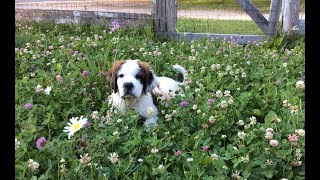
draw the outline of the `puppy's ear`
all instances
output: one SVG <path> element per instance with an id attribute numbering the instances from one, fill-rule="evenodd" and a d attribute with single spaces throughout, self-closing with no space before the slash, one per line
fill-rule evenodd
<path id="1" fill-rule="evenodd" d="M 141 69 L 143 77 L 143 91 L 146 95 L 146 93 L 151 91 L 156 87 L 157 83 L 157 78 L 156 76 L 152 70 L 150 64 L 146 62 L 143 62 L 139 61 L 139 65 Z"/>
<path id="2" fill-rule="evenodd" d="M 123 60 L 119 60 L 114 62 L 113 63 L 111 68 L 108 72 L 107 74 L 107 78 L 110 82 L 111 80 L 112 89 L 114 92 L 115 94 L 118 90 L 117 81 L 117 74 L 119 70 L 122 67 L 120 66 L 126 62 Z"/>

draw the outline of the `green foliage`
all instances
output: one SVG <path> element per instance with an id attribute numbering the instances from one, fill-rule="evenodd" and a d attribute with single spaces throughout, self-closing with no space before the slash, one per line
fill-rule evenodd
<path id="1" fill-rule="evenodd" d="M 304 111 L 305 111 L 304 86 L 296 83 L 304 80 L 304 37 L 300 37 L 289 42 L 283 37 L 279 37 L 272 43 L 260 43 L 252 45 L 239 45 L 232 42 L 201 41 L 187 42 L 154 37 L 150 26 L 132 30 L 121 28 L 111 33 L 108 27 L 27 22 L 16 21 L 15 90 L 15 108 L 16 112 L 15 127 L 16 148 L 15 153 L 15 171 L 17 179 L 106 179 L 185 179 L 304 179 L 305 173 Z M 172 67 L 176 62 L 187 68 L 189 74 L 188 85 L 183 87 L 185 93 L 172 98 L 168 108 L 164 102 L 159 103 L 159 127 L 143 127 L 143 121 L 137 112 L 129 111 L 125 116 L 110 110 L 107 97 L 111 94 L 111 84 L 105 75 L 111 66 L 112 62 L 119 59 L 137 59 L 150 62 L 155 73 L 181 80 Z M 88 119 L 90 126 L 79 129 L 69 140 L 67 132 L 63 131 L 71 118 L 81 116 Z M 42 136 L 48 141 L 41 150 L 36 147 L 36 141 Z M 35 91 L 38 84 L 45 90 L 49 85 L 52 89 L 48 95 L 42 90 Z M 188 101 L 186 108 L 179 105 L 182 101 Z M 115 153 L 119 156 L 111 161 L 111 153 Z M 24 108 L 28 102 L 34 106 L 29 109 Z M 38 163 L 40 167 L 29 163 L 30 159 Z M 275 140 L 279 143 L 272 146 L 269 140 Z M 89 72 L 88 77 L 82 74 L 85 69 Z M 208 99 L 214 99 L 213 104 L 208 104 Z M 180 149 L 181 155 L 174 155 Z M 272 136 L 266 132 L 273 130 Z M 208 146 L 208 150 L 204 150 L 203 146 Z M 291 137 L 299 137 L 296 141 Z M 35 167 L 33 172 L 29 167 Z M 94 111 L 98 113 L 95 118 Z"/>

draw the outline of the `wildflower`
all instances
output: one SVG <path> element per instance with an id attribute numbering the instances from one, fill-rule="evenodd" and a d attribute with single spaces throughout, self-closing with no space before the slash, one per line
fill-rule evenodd
<path id="1" fill-rule="evenodd" d="M 89 72 L 86 70 L 83 70 L 82 74 L 85 78 L 86 77 L 89 75 Z"/>
<path id="2" fill-rule="evenodd" d="M 265 137 L 268 139 L 272 139 L 273 137 L 273 133 L 272 133 L 269 131 L 268 130 L 265 134 Z"/>
<path id="3" fill-rule="evenodd" d="M 200 114 L 201 112 L 201 110 L 199 108 L 197 111 L 197 114 Z"/>
<path id="4" fill-rule="evenodd" d="M 248 129 L 252 126 L 249 124 L 248 124 L 244 125 L 245 130 L 246 129 Z"/>
<path id="5" fill-rule="evenodd" d="M 33 105 L 34 104 L 28 103 L 27 102 L 24 106 L 24 108 L 28 110 L 32 109 Z"/>
<path id="6" fill-rule="evenodd" d="M 226 100 L 222 100 L 220 105 L 222 109 L 226 108 L 228 105 L 227 101 Z"/>
<path id="7" fill-rule="evenodd" d="M 289 105 L 288 100 L 284 100 L 283 103 L 283 107 L 289 107 Z"/>
<path id="8" fill-rule="evenodd" d="M 193 158 L 187 158 L 187 162 L 192 162 L 193 160 Z"/>
<path id="9" fill-rule="evenodd" d="M 181 150 L 178 150 L 173 154 L 178 157 L 179 156 L 182 154 Z"/>
<path id="10" fill-rule="evenodd" d="M 207 103 L 209 104 L 207 105 L 212 105 L 214 103 L 214 99 L 208 99 Z"/>
<path id="11" fill-rule="evenodd" d="M 244 121 L 243 120 L 239 120 L 237 123 L 237 125 L 242 126 L 244 125 Z"/>
<path id="12" fill-rule="evenodd" d="M 66 162 L 64 158 L 61 158 L 60 163 L 65 163 Z"/>
<path id="13" fill-rule="evenodd" d="M 155 154 L 158 153 L 158 149 L 156 148 L 152 148 L 151 151 L 151 153 Z"/>
<path id="14" fill-rule="evenodd" d="M 300 136 L 304 136 L 305 135 L 305 131 L 302 129 L 298 129 L 294 131 L 296 132 L 294 133 L 296 133 Z"/>
<path id="15" fill-rule="evenodd" d="M 91 165 L 89 164 L 91 160 L 91 158 L 88 154 L 87 152 L 84 156 L 80 155 L 80 161 L 79 159 L 80 163 L 80 164 L 87 165 Z"/>
<path id="16" fill-rule="evenodd" d="M 226 166 L 221 167 L 226 170 L 229 168 Z"/>
<path id="17" fill-rule="evenodd" d="M 163 169 L 164 166 L 161 164 L 158 166 L 158 169 L 161 169 L 159 170 Z"/>
<path id="18" fill-rule="evenodd" d="M 76 132 L 82 128 L 87 121 L 87 118 L 83 118 L 83 116 L 81 116 L 78 122 L 78 117 L 74 117 L 70 118 L 70 122 L 72 122 L 67 124 L 70 126 L 66 126 L 63 131 L 66 132 L 68 132 L 68 138 L 69 140 L 71 136 Z"/>
<path id="19" fill-rule="evenodd" d="M 122 119 L 119 119 L 115 122 L 120 123 L 122 122 Z"/>
<path id="20" fill-rule="evenodd" d="M 292 134 L 291 136 L 291 133 L 288 137 L 288 140 L 291 142 L 297 142 L 298 140 L 298 136 L 296 134 Z"/>
<path id="21" fill-rule="evenodd" d="M 45 94 L 48 95 L 50 94 L 48 93 L 50 93 L 52 89 L 51 86 L 47 86 L 45 90 L 44 91 Z"/>
<path id="22" fill-rule="evenodd" d="M 234 102 L 235 101 L 231 98 L 230 98 L 227 103 L 229 104 L 233 104 Z"/>
<path id="23" fill-rule="evenodd" d="M 203 123 L 202 126 L 202 128 L 208 128 L 210 126 L 206 123 Z"/>
<path id="24" fill-rule="evenodd" d="M 142 163 L 143 161 L 144 160 L 140 158 L 139 157 L 138 162 Z"/>
<path id="25" fill-rule="evenodd" d="M 290 106 L 290 110 L 291 114 L 296 114 L 298 111 L 298 106 Z"/>
<path id="26" fill-rule="evenodd" d="M 98 119 L 99 118 L 98 115 L 98 111 L 93 111 L 91 115 L 93 119 Z"/>
<path id="27" fill-rule="evenodd" d="M 220 136 L 224 139 L 228 136 L 225 135 Z"/>
<path id="28" fill-rule="evenodd" d="M 215 154 L 210 154 L 210 155 L 213 161 L 214 160 L 218 159 L 219 156 L 218 155 L 214 153 Z"/>
<path id="29" fill-rule="evenodd" d="M 280 85 L 281 83 L 281 81 L 280 80 L 276 80 L 275 83 L 276 85 Z"/>
<path id="30" fill-rule="evenodd" d="M 243 72 L 242 71 L 241 77 L 244 78 L 247 76 L 247 73 Z"/>
<path id="31" fill-rule="evenodd" d="M 88 120 L 83 126 L 83 128 L 89 127 L 91 124 Z"/>
<path id="32" fill-rule="evenodd" d="M 41 85 L 38 84 L 35 88 L 36 93 L 38 93 L 44 90 Z"/>
<path id="33" fill-rule="evenodd" d="M 294 161 L 290 163 L 292 164 L 291 165 L 295 167 L 300 166 L 302 163 L 302 161 Z"/>
<path id="34" fill-rule="evenodd" d="M 226 97 L 230 97 L 231 95 L 231 93 L 230 95 L 231 91 L 227 90 L 224 91 L 224 96 Z"/>
<path id="35" fill-rule="evenodd" d="M 283 67 L 287 67 L 287 63 L 283 63 L 282 67 L 283 65 Z"/>
<path id="36" fill-rule="evenodd" d="M 210 116 L 208 122 L 210 124 L 212 124 L 217 120 L 213 117 L 215 116 Z"/>
<path id="37" fill-rule="evenodd" d="M 238 132 L 237 134 L 240 139 L 244 139 L 246 132 L 245 134 L 242 130 L 241 132 Z"/>
<path id="38" fill-rule="evenodd" d="M 267 128 L 265 131 L 267 132 L 265 133 L 269 132 L 273 134 L 274 132 L 275 131 L 271 128 Z"/>
<path id="39" fill-rule="evenodd" d="M 116 21 L 114 19 L 111 23 L 111 28 L 109 33 L 111 33 L 115 31 L 120 28 L 120 24 Z"/>
<path id="40" fill-rule="evenodd" d="M 253 116 L 248 119 L 250 119 L 250 123 L 251 125 L 255 125 L 256 123 L 256 118 L 257 117 Z"/>
<path id="41" fill-rule="evenodd" d="M 38 150 L 39 148 L 39 150 L 43 148 L 47 142 L 47 141 L 44 137 L 40 137 L 36 142 L 36 146 Z"/>
<path id="42" fill-rule="evenodd" d="M 236 172 L 232 173 L 231 178 L 232 176 L 233 180 L 239 180 L 241 176 L 240 177 L 240 172 L 238 171 L 234 171 Z"/>
<path id="43" fill-rule="evenodd" d="M 63 82 L 63 79 L 61 75 L 57 75 L 56 78 L 57 81 L 62 82 Z"/>
<path id="44" fill-rule="evenodd" d="M 32 159 L 29 159 L 28 164 L 28 166 L 29 170 L 34 171 L 39 168 L 39 166 L 40 164 Z"/>
<path id="45" fill-rule="evenodd" d="M 215 94 L 216 94 L 216 97 L 221 98 L 223 95 L 222 91 L 218 90 L 217 90 Z"/>
<path id="46" fill-rule="evenodd" d="M 111 155 L 107 158 L 111 161 L 112 164 L 116 163 L 119 159 L 118 158 L 118 154 L 115 152 L 109 154 Z"/>
<path id="47" fill-rule="evenodd" d="M 208 152 L 209 146 L 204 146 L 203 145 L 202 150 L 206 152 L 207 150 Z"/>
<path id="48" fill-rule="evenodd" d="M 16 138 L 15 141 L 15 149 L 18 149 L 20 145 L 20 140 L 19 142 Z"/>
<path id="49" fill-rule="evenodd" d="M 300 161 L 302 154 L 300 153 L 300 149 L 296 149 L 294 155 L 298 161 L 299 159 Z"/>
<path id="50" fill-rule="evenodd" d="M 192 107 L 192 109 L 196 110 L 198 107 L 195 103 Z"/>
<path id="51" fill-rule="evenodd" d="M 269 144 L 273 147 L 279 146 L 278 145 L 278 141 L 276 140 L 270 140 Z"/>
<path id="52" fill-rule="evenodd" d="M 186 107 L 188 104 L 188 102 L 186 101 L 182 101 L 180 104 L 181 107 Z"/>

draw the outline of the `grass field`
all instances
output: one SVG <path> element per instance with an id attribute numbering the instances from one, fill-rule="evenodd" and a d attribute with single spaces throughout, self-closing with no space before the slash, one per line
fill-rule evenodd
<path id="1" fill-rule="evenodd" d="M 15 30 L 15 179 L 207 179 L 305 179 L 305 94 L 304 90 L 305 58 L 304 37 L 289 38 L 280 36 L 269 43 L 264 42 L 250 45 L 242 45 L 224 41 L 202 41 L 186 42 L 154 36 L 150 26 L 141 27 L 136 29 L 116 28 L 112 31 L 109 27 L 28 22 L 16 21 Z M 158 102 L 159 116 L 159 127 L 143 127 L 143 121 L 136 111 L 128 111 L 126 115 L 121 115 L 108 104 L 108 97 L 111 93 L 111 82 L 105 77 L 113 62 L 120 59 L 137 59 L 151 63 L 155 74 L 180 79 L 171 66 L 177 63 L 185 67 L 189 73 L 188 82 L 183 88 L 184 94 L 172 98 L 169 108 L 164 102 Z M 83 120 L 84 124 L 80 124 L 79 119 Z"/>
<path id="2" fill-rule="evenodd" d="M 252 21 L 248 21 L 226 20 L 222 20 L 200 19 L 194 19 L 196 18 L 191 19 L 179 18 L 177 21 L 177 31 L 180 32 L 208 33 L 225 34 L 257 34 L 262 35 L 263 33 L 261 29 Z"/>

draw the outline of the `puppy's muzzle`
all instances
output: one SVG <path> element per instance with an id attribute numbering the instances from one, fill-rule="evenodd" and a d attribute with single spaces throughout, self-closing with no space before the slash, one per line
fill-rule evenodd
<path id="1" fill-rule="evenodd" d="M 131 96 L 134 96 L 133 91 L 134 87 L 133 83 L 129 82 L 123 84 L 124 90 L 124 94 L 123 98 L 127 98 Z"/>

